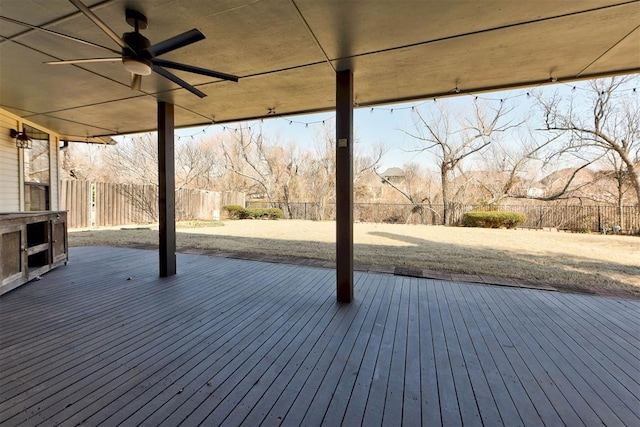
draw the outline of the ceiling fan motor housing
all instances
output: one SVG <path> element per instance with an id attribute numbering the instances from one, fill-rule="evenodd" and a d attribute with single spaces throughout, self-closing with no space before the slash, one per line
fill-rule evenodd
<path id="1" fill-rule="evenodd" d="M 152 65 L 151 56 L 147 50 L 151 45 L 148 39 L 138 32 L 128 32 L 123 34 L 123 39 L 127 46 L 132 48 L 124 47 L 122 51 L 122 61 L 126 69 L 134 74 L 143 75 L 148 75 L 151 73 Z"/>

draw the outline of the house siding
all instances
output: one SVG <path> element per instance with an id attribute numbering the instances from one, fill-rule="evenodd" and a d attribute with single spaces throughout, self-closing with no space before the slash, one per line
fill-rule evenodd
<path id="1" fill-rule="evenodd" d="M 20 190 L 19 151 L 16 147 L 14 140 L 10 136 L 10 130 L 17 128 L 18 124 L 17 120 L 0 110 L 0 212 L 16 211 L 20 210 Z"/>
<path id="2" fill-rule="evenodd" d="M 14 139 L 10 137 L 10 129 L 21 129 L 21 122 L 42 130 L 50 135 L 49 142 L 50 156 L 50 210 L 58 210 L 60 205 L 59 186 L 59 164 L 60 166 L 58 135 L 51 131 L 26 121 L 21 121 L 18 117 L 7 111 L 0 109 L 0 212 L 11 212 L 24 210 L 24 186 L 22 162 L 22 151 L 16 148 Z"/>
<path id="3" fill-rule="evenodd" d="M 59 139 L 55 136 L 51 134 L 50 139 L 50 210 L 59 210 L 59 157 Z"/>

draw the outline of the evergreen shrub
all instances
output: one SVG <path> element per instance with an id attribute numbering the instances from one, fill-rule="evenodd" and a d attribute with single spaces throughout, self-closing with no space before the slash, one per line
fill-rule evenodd
<path id="1" fill-rule="evenodd" d="M 274 220 L 283 218 L 284 214 L 282 210 L 278 208 L 258 208 L 248 209 L 238 205 L 227 205 L 222 207 L 227 212 L 230 219 L 270 219 Z"/>
<path id="2" fill-rule="evenodd" d="M 516 228 L 518 224 L 526 222 L 526 217 L 522 213 L 503 211 L 472 211 L 464 214 L 462 220 L 462 225 L 466 227 L 499 228 L 504 228 L 511 229 Z"/>

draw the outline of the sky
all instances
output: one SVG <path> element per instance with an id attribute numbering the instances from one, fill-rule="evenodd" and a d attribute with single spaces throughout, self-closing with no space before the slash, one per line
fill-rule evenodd
<path id="1" fill-rule="evenodd" d="M 588 82 L 582 82 L 551 84 L 534 88 L 525 88 L 507 91 L 477 94 L 466 94 L 444 99 L 430 99 L 408 103 L 396 104 L 365 108 L 355 108 L 354 113 L 354 131 L 356 143 L 354 150 L 366 151 L 375 145 L 384 144 L 387 149 L 380 166 L 382 170 L 391 167 L 401 167 L 404 163 L 415 162 L 425 164 L 430 163 L 429 154 L 415 152 L 420 143 L 405 133 L 415 129 L 414 123 L 415 107 L 424 111 L 439 102 L 448 104 L 450 110 L 469 108 L 475 100 L 488 104 L 504 102 L 512 104 L 515 108 L 515 114 L 522 116 L 531 115 L 530 110 L 534 104 L 531 94 L 535 91 L 541 92 L 544 96 L 550 96 L 555 92 L 566 96 L 572 91 L 586 94 L 589 90 Z M 279 116 L 259 121 L 219 124 L 202 127 L 180 129 L 176 131 L 176 138 L 181 141 L 183 138 L 194 139 L 206 138 L 226 132 L 231 132 L 241 126 L 251 126 L 262 125 L 264 134 L 274 137 L 284 145 L 294 141 L 300 148 L 312 148 L 317 135 L 323 126 L 332 126 L 335 116 L 334 111 L 309 115 Z M 631 85 L 637 85 L 640 79 L 636 79 Z"/>

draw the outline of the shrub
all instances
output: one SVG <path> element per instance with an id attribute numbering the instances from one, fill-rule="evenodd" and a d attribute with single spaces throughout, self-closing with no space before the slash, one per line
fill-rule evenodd
<path id="1" fill-rule="evenodd" d="M 499 228 L 504 227 L 508 229 L 513 229 L 519 224 L 526 222 L 526 218 L 523 214 L 515 212 L 493 211 L 472 211 L 464 214 L 462 220 L 462 225 L 468 227 Z"/>
<path id="2" fill-rule="evenodd" d="M 249 217 L 253 219 L 257 219 L 266 218 L 267 214 L 267 209 L 263 208 L 255 208 L 251 209 L 248 209 L 249 215 Z"/>
<path id="3" fill-rule="evenodd" d="M 229 219 L 245 219 L 250 217 L 249 210 L 239 205 L 226 205 L 222 207 L 228 214 Z"/>
<path id="4" fill-rule="evenodd" d="M 250 209 L 244 208 L 238 205 L 227 205 L 222 208 L 228 212 L 229 219 L 279 219 L 284 217 L 284 214 L 282 210 L 278 208 L 258 208 Z"/>
<path id="5" fill-rule="evenodd" d="M 284 216 L 284 214 L 282 210 L 278 208 L 271 208 L 267 209 L 268 218 L 274 220 L 278 219 L 282 219 Z"/>

